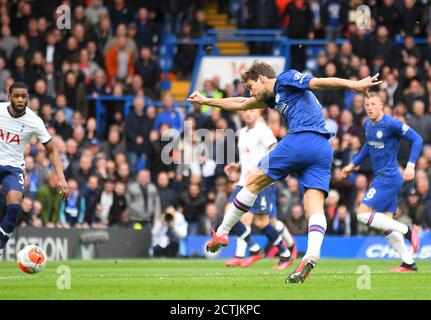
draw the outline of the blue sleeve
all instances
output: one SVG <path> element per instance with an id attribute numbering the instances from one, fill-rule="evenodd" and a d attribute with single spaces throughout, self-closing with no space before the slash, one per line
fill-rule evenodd
<path id="1" fill-rule="evenodd" d="M 293 69 L 291 69 L 279 75 L 277 79 L 279 83 L 279 85 L 283 86 L 289 86 L 294 87 L 298 89 L 309 90 L 309 82 L 314 77 L 308 74 L 305 74 Z"/>
<path id="2" fill-rule="evenodd" d="M 66 224 L 65 209 L 65 201 L 63 201 L 65 200 L 61 201 L 60 214 L 60 223 L 64 224 L 65 222 Z"/>
<path id="3" fill-rule="evenodd" d="M 359 165 L 360 163 L 366 159 L 369 155 L 369 150 L 368 143 L 365 141 L 360 151 L 353 157 L 352 162 L 355 166 Z"/>
<path id="4" fill-rule="evenodd" d="M 396 135 L 407 140 L 411 141 L 411 148 L 409 160 L 408 162 L 416 164 L 417 161 L 421 153 L 423 144 L 423 138 L 413 129 L 407 125 L 398 120 L 394 120 L 393 125 L 394 130 Z"/>
<path id="5" fill-rule="evenodd" d="M 83 223 L 84 221 L 85 214 L 86 210 L 86 207 L 85 198 L 82 197 L 80 203 L 80 207 L 78 221 L 79 223 Z"/>

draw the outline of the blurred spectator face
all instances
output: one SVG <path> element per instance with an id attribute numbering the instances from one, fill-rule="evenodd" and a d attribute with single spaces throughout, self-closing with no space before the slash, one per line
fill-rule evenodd
<path id="1" fill-rule="evenodd" d="M 135 93 L 136 92 L 143 88 L 143 81 L 141 76 L 137 74 L 132 77 L 132 81 L 131 85 Z"/>
<path id="2" fill-rule="evenodd" d="M 330 63 L 326 65 L 325 69 L 325 73 L 327 77 L 334 77 L 336 75 L 337 71 L 335 64 L 331 63 Z"/>
<path id="3" fill-rule="evenodd" d="M 112 160 L 108 160 L 106 163 L 106 168 L 109 173 L 112 174 L 116 171 L 116 165 L 114 161 Z"/>
<path id="4" fill-rule="evenodd" d="M 336 56 L 338 52 L 338 48 L 336 44 L 333 42 L 328 42 L 328 44 L 326 46 L 326 52 L 329 57 L 334 57 Z"/>
<path id="5" fill-rule="evenodd" d="M 70 155 L 75 155 L 77 151 L 78 147 L 78 145 L 76 141 L 72 139 L 68 139 L 66 143 L 66 153 Z"/>
<path id="6" fill-rule="evenodd" d="M 140 52 L 141 56 L 142 59 L 145 60 L 149 60 L 151 57 L 151 52 L 149 48 L 147 47 L 143 47 Z"/>
<path id="7" fill-rule="evenodd" d="M 405 5 L 406 9 L 410 9 L 414 6 L 416 1 L 414 0 L 404 0 L 404 7 Z"/>
<path id="8" fill-rule="evenodd" d="M 103 33 L 104 32 L 110 32 L 111 26 L 110 19 L 107 17 L 105 17 L 100 20 L 100 27 Z"/>
<path id="9" fill-rule="evenodd" d="M 81 126 L 83 127 L 85 123 L 85 120 L 81 112 L 77 111 L 76 110 L 73 114 L 72 118 L 72 122 L 74 127 Z"/>
<path id="10" fill-rule="evenodd" d="M 370 71 L 369 67 L 365 64 L 361 64 L 359 68 L 359 78 L 362 79 L 368 77 L 370 75 Z"/>
<path id="11" fill-rule="evenodd" d="M 137 179 L 138 183 L 142 186 L 145 186 L 149 184 L 150 182 L 150 171 L 148 170 L 143 170 L 139 171 Z"/>
<path id="12" fill-rule="evenodd" d="M 294 220 L 298 220 L 302 219 L 304 215 L 303 210 L 301 206 L 297 204 L 296 204 L 292 207 L 291 211 L 291 215 Z"/>
<path id="13" fill-rule="evenodd" d="M 207 217 L 211 220 L 213 220 L 217 218 L 217 208 L 215 204 L 211 203 L 208 203 L 206 207 L 206 212 L 205 212 Z"/>
<path id="14" fill-rule="evenodd" d="M 192 175 L 190 178 L 190 184 L 197 184 L 197 185 L 201 183 L 201 176 L 199 175 Z"/>
<path id="15" fill-rule="evenodd" d="M 343 221 L 347 218 L 348 214 L 348 213 L 347 209 L 345 205 L 340 205 L 337 209 L 336 213 L 339 219 Z"/>
<path id="16" fill-rule="evenodd" d="M 383 109 L 383 105 L 381 101 L 378 97 L 372 97 L 365 100 L 365 110 L 367 114 L 368 117 L 372 120 L 374 120 L 378 118 L 378 117 L 381 113 Z"/>
<path id="17" fill-rule="evenodd" d="M 138 18 L 140 22 L 145 23 L 148 19 L 148 12 L 147 8 L 143 7 L 141 7 L 138 12 Z"/>
<path id="18" fill-rule="evenodd" d="M 42 114 L 45 119 L 51 119 L 52 113 L 52 106 L 48 103 L 47 103 L 42 106 Z"/>
<path id="19" fill-rule="evenodd" d="M 405 105 L 402 103 L 397 103 L 395 106 L 394 110 L 394 114 L 399 116 L 403 115 L 407 113 L 407 109 Z"/>
<path id="20" fill-rule="evenodd" d="M 91 156 L 86 155 L 82 155 L 79 162 L 79 166 L 82 171 L 87 172 L 91 169 L 92 164 L 92 160 Z"/>
<path id="21" fill-rule="evenodd" d="M 341 112 L 340 111 L 340 107 L 337 105 L 334 104 L 329 106 L 329 117 L 332 119 L 337 121 L 339 117 Z"/>
<path id="22" fill-rule="evenodd" d="M 341 49 L 341 53 L 342 55 L 347 57 L 351 55 L 352 53 L 352 44 L 351 46 L 350 42 L 346 42 L 342 44 Z"/>
<path id="23" fill-rule="evenodd" d="M 78 184 L 77 184 L 76 180 L 72 179 L 68 181 L 69 191 L 72 194 L 76 192 L 78 188 Z"/>
<path id="24" fill-rule="evenodd" d="M 383 40 L 387 39 L 389 33 L 388 30 L 386 26 L 379 26 L 377 30 L 377 36 L 379 40 Z"/>
<path id="25" fill-rule="evenodd" d="M 73 34 L 76 38 L 78 41 L 82 42 L 84 40 L 85 36 L 85 30 L 82 24 L 77 24 L 74 29 Z"/>
<path id="26" fill-rule="evenodd" d="M 428 164 L 426 158 L 424 156 L 420 156 L 416 164 L 416 168 L 419 170 L 426 170 L 428 168 Z"/>
<path id="27" fill-rule="evenodd" d="M 108 140 L 110 144 L 118 144 L 120 140 L 120 134 L 118 130 L 116 129 L 112 129 L 109 131 Z"/>
<path id="28" fill-rule="evenodd" d="M 297 193 L 299 190 L 298 180 L 295 178 L 289 178 L 288 183 L 288 189 L 290 193 Z"/>
<path id="29" fill-rule="evenodd" d="M 206 15 L 204 10 L 197 10 L 196 15 L 196 20 L 200 23 L 202 23 L 206 21 Z"/>
<path id="30" fill-rule="evenodd" d="M 127 163 L 124 163 L 118 166 L 118 172 L 119 176 L 123 179 L 127 179 L 129 176 L 130 172 L 129 167 Z"/>
<path id="31" fill-rule="evenodd" d="M 77 79 L 77 78 L 74 72 L 69 72 L 66 76 L 66 84 L 70 87 L 74 87 L 76 85 Z"/>
<path id="32" fill-rule="evenodd" d="M 30 109 L 36 113 L 38 114 L 38 112 L 40 108 L 40 101 L 37 97 L 33 97 L 32 99 L 31 97 L 30 104 Z"/>
<path id="33" fill-rule="evenodd" d="M 149 119 L 154 119 L 156 117 L 157 113 L 157 111 L 155 107 L 153 106 L 147 106 L 146 109 L 146 114 Z"/>
<path id="34" fill-rule="evenodd" d="M 317 60 L 318 65 L 321 66 L 325 66 L 327 64 L 328 60 L 325 53 L 324 52 L 320 52 L 318 55 Z"/>
<path id="35" fill-rule="evenodd" d="M 355 183 L 355 187 L 359 190 L 365 190 L 367 188 L 368 182 L 366 176 L 362 174 L 359 174 L 356 178 Z"/>
<path id="36" fill-rule="evenodd" d="M 429 189 L 429 185 L 428 180 L 424 179 L 420 179 L 416 182 L 417 184 L 417 188 L 416 186 L 418 193 L 422 196 L 426 196 L 428 193 Z"/>
<path id="37" fill-rule="evenodd" d="M 251 109 L 249 110 L 243 111 L 243 119 L 246 125 L 246 126 L 253 127 L 258 119 L 259 119 L 261 115 L 261 111 L 258 109 Z"/>
<path id="38" fill-rule="evenodd" d="M 415 68 L 413 66 L 409 65 L 408 65 L 405 70 L 405 74 L 406 78 L 411 79 L 415 77 L 416 77 L 417 73 Z"/>
<path id="39" fill-rule="evenodd" d="M 47 183 L 50 188 L 57 188 L 57 182 L 58 182 L 56 174 L 52 173 L 47 177 Z"/>
<path id="40" fill-rule="evenodd" d="M 125 49 L 127 45 L 127 38 L 124 36 L 120 36 L 117 41 L 117 45 L 120 51 L 121 50 L 125 50 Z"/>
<path id="41" fill-rule="evenodd" d="M 412 80 L 410 83 L 410 84 L 409 88 L 411 93 L 418 93 L 420 92 L 421 88 L 420 82 L 416 80 Z"/>
<path id="42" fill-rule="evenodd" d="M 112 193 L 114 190 L 114 186 L 115 186 L 113 181 L 109 180 L 105 182 L 103 189 L 105 192 Z"/>
<path id="43" fill-rule="evenodd" d="M 35 216 L 39 216 L 41 212 L 42 208 L 42 205 L 40 201 L 36 200 L 35 200 L 33 204 L 33 213 Z"/>
<path id="44" fill-rule="evenodd" d="M 28 197 L 24 197 L 21 204 L 23 212 L 29 213 L 29 211 L 30 213 L 33 205 L 33 203 L 32 199 Z"/>
<path id="45" fill-rule="evenodd" d="M 119 166 L 123 164 L 127 163 L 126 155 L 123 153 L 119 153 L 115 155 L 115 161 L 117 166 Z"/>
<path id="46" fill-rule="evenodd" d="M 90 176 L 88 180 L 87 185 L 90 190 L 94 190 L 93 191 L 98 189 L 98 178 L 95 176 Z"/>
<path id="47" fill-rule="evenodd" d="M 58 110 L 60 111 L 57 111 L 55 115 L 55 119 L 57 123 L 61 124 L 65 122 L 65 115 L 63 111 L 62 110 Z"/>
<path id="48" fill-rule="evenodd" d="M 225 178 L 224 177 L 220 177 L 216 179 L 216 192 L 220 193 L 224 193 L 226 190 L 226 185 L 227 183 Z"/>
<path id="49" fill-rule="evenodd" d="M 328 206 L 333 206 L 333 207 L 337 206 L 340 198 L 339 193 L 335 190 L 329 190 L 328 195 L 328 196 L 325 200 L 325 204 Z"/>
<path id="50" fill-rule="evenodd" d="M 130 222 L 130 216 L 128 211 L 123 211 L 120 216 L 119 219 L 120 224 L 125 226 L 129 224 Z"/>
<path id="51" fill-rule="evenodd" d="M 87 132 L 95 132 L 97 128 L 97 123 L 95 118 L 92 117 L 88 119 L 87 124 Z"/>
<path id="52" fill-rule="evenodd" d="M 160 188 L 164 188 L 168 187 L 169 183 L 169 178 L 166 172 L 160 172 L 157 178 L 157 184 Z"/>
<path id="53" fill-rule="evenodd" d="M 96 70 L 94 77 L 94 81 L 96 86 L 101 86 L 105 85 L 106 81 L 106 77 L 105 74 L 102 70 L 98 70 L 97 72 Z"/>
<path id="54" fill-rule="evenodd" d="M 353 122 L 353 118 L 351 112 L 348 110 L 344 110 L 341 115 L 340 121 L 342 125 L 347 126 L 353 125 L 352 124 Z"/>
<path id="55" fill-rule="evenodd" d="M 85 132 L 82 126 L 79 126 L 75 128 L 73 132 L 73 137 L 78 143 L 78 144 L 82 142 L 85 138 Z"/>
<path id="56" fill-rule="evenodd" d="M 361 142 L 359 138 L 360 137 L 355 136 L 351 136 L 350 146 L 352 150 L 359 150 L 361 147 Z"/>
<path id="57" fill-rule="evenodd" d="M 413 105 L 413 113 L 414 113 L 416 117 L 422 117 L 424 114 L 425 109 L 425 105 L 423 101 L 419 100 L 416 100 Z"/>
<path id="58" fill-rule="evenodd" d="M 35 86 L 35 90 L 37 94 L 41 94 L 42 95 L 46 93 L 46 84 L 44 80 L 40 79 L 36 81 Z"/>
<path id="59" fill-rule="evenodd" d="M 121 182 L 119 182 L 115 184 L 115 190 L 114 188 L 115 193 L 119 196 L 123 196 L 125 193 L 125 184 Z"/>
<path id="60" fill-rule="evenodd" d="M 166 94 L 163 98 L 163 104 L 166 109 L 171 110 L 173 107 L 173 101 L 174 103 L 172 95 L 168 94 Z"/>
<path id="61" fill-rule="evenodd" d="M 194 198 L 198 196 L 200 192 L 200 188 L 199 185 L 195 184 L 191 184 L 189 187 L 189 193 L 192 198 Z"/>
<path id="62" fill-rule="evenodd" d="M 120 83 L 116 83 L 113 88 L 113 95 L 116 96 L 122 96 L 123 94 L 123 85 Z"/>
<path id="63" fill-rule="evenodd" d="M 80 54 L 80 63 L 88 63 L 89 59 L 89 55 L 88 50 L 84 48 L 85 49 L 81 49 Z"/>
<path id="64" fill-rule="evenodd" d="M 364 101 L 364 97 L 362 95 L 358 94 L 356 95 L 355 95 L 353 99 L 352 104 L 353 109 L 358 110 L 362 110 L 363 108 Z"/>
<path id="65" fill-rule="evenodd" d="M 78 49 L 78 44 L 77 40 L 74 36 L 70 36 L 67 41 L 66 47 L 67 45 L 67 50 L 72 51 L 74 51 Z"/>
<path id="66" fill-rule="evenodd" d="M 155 130 L 153 130 L 150 132 L 149 139 L 152 142 L 158 141 L 160 137 L 159 132 Z"/>
<path id="67" fill-rule="evenodd" d="M 3 25 L 3 27 L 1 29 L 1 33 L 3 38 L 6 38 L 10 36 L 11 35 L 11 31 L 9 27 L 7 25 Z"/>
<path id="68" fill-rule="evenodd" d="M 34 168 L 34 161 L 33 157 L 29 156 L 28 156 L 26 157 L 25 158 L 25 168 L 27 172 L 31 172 Z"/>
<path id="69" fill-rule="evenodd" d="M 74 13 L 74 19 L 77 21 L 82 21 L 85 17 L 85 12 L 83 6 L 79 5 L 77 6 L 76 7 Z"/>
<path id="70" fill-rule="evenodd" d="M 23 69 L 25 66 L 25 58 L 22 56 L 18 56 L 15 61 L 15 65 L 17 69 Z"/>
<path id="71" fill-rule="evenodd" d="M 145 99 L 139 98 L 135 98 L 135 100 L 133 102 L 133 106 L 137 114 L 143 114 L 144 110 L 144 105 L 145 107 L 144 100 Z"/>
<path id="72" fill-rule="evenodd" d="M 430 162 L 431 164 L 431 146 L 425 145 L 423 148 L 423 155 L 429 164 Z"/>

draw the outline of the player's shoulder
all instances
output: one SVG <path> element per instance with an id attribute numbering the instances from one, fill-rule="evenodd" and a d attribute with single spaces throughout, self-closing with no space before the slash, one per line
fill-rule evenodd
<path id="1" fill-rule="evenodd" d="M 4 113 L 7 112 L 7 108 L 10 104 L 10 102 L 0 102 L 0 113 Z"/>

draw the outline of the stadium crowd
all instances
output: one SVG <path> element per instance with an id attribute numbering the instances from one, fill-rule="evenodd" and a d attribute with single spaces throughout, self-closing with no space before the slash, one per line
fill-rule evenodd
<path id="1" fill-rule="evenodd" d="M 240 129 L 241 115 L 207 107 L 177 108 L 169 92 L 160 92 L 161 73 L 157 55 L 163 33 L 175 32 L 185 42 L 178 46 L 174 60 L 174 71 L 179 78 L 190 76 L 196 51 L 195 46 L 187 44 L 186 39 L 200 37 L 211 27 L 206 20 L 203 1 L 127 1 L 122 0 L 54 1 L 16 1 L 0 0 L 1 31 L 0 46 L 0 101 L 8 101 L 8 87 L 15 81 L 23 81 L 29 85 L 31 92 L 29 107 L 43 119 L 60 154 L 70 190 L 69 200 L 63 202 L 56 188 L 56 180 L 44 150 L 35 138 L 25 149 L 25 195 L 20 226 L 71 228 L 149 228 L 153 231 L 154 255 L 162 254 L 157 248 L 166 249 L 169 242 L 189 235 L 207 234 L 221 222 L 228 197 L 236 182 L 228 179 L 223 172 L 224 165 L 204 156 L 189 165 L 164 164 L 160 157 L 168 142 L 169 129 L 176 129 L 180 149 L 169 150 L 169 158 L 178 159 L 190 139 L 185 135 L 184 120 L 190 121 L 194 130 L 204 128 L 212 132 L 214 154 L 226 149 L 226 141 L 215 133 L 216 129 Z M 385 111 L 409 125 L 422 135 L 425 145 L 417 166 L 416 182 L 406 184 L 400 196 L 397 218 L 406 223 L 415 223 L 425 230 L 431 228 L 431 196 L 429 183 L 431 178 L 431 5 L 415 0 L 286 1 L 219 0 L 219 12 L 228 12 L 231 23 L 243 28 L 281 28 L 288 37 L 304 39 L 327 38 L 328 44 L 312 59 L 315 64 L 307 64 L 304 46 L 292 46 L 292 67 L 324 77 L 337 76 L 356 80 L 378 72 L 383 81 L 379 94 L 385 102 Z M 339 90 L 315 92 L 322 104 L 328 127 L 337 133 L 331 141 L 334 150 L 333 175 L 326 207 L 329 234 L 349 235 L 373 232 L 356 223 L 355 212 L 372 177 L 368 163 L 361 165 L 360 170 L 347 180 L 341 178 L 341 168 L 348 164 L 363 142 L 364 98 L 351 92 Z M 307 234 L 307 224 L 301 204 L 297 179 L 293 175 L 278 183 L 278 217 L 285 222 L 294 235 Z M 115 101 L 107 102 L 106 132 L 99 131 L 93 106 L 87 97 L 134 95 L 135 99 L 131 110 L 125 118 L 122 103 Z M 244 96 L 248 94 L 239 80 L 223 88 L 219 86 L 220 78 L 206 79 L 202 92 L 205 96 L 222 97 Z M 277 111 L 267 110 L 263 115 L 278 140 L 288 133 Z M 371 30 L 358 29 L 354 20 L 357 7 L 364 4 L 371 7 Z M 56 28 L 57 8 L 61 3 L 72 7 L 71 30 Z M 399 157 L 400 166 L 405 166 L 409 152 L 409 143 L 401 143 Z M 258 43 L 249 49 L 253 53 L 266 53 L 268 48 Z M 427 38 L 427 44 L 418 46 L 415 42 L 415 38 Z M 347 40 L 339 47 L 331 40 L 341 37 Z M 163 107 L 155 107 L 151 101 L 161 99 Z M 396 42 L 401 36 L 404 40 L 401 45 Z"/>

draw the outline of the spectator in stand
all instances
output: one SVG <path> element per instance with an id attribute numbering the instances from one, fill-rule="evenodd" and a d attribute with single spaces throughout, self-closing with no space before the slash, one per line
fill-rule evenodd
<path id="1" fill-rule="evenodd" d="M 213 233 L 211 231 L 212 229 L 216 230 L 221 223 L 223 218 L 223 215 L 219 215 L 215 203 L 210 202 L 206 204 L 205 212 L 205 216 L 202 223 L 202 228 L 201 233 L 209 236 Z"/>
<path id="2" fill-rule="evenodd" d="M 46 184 L 42 185 L 38 190 L 35 199 L 42 204 L 42 210 L 40 216 L 45 226 L 50 227 L 55 227 L 59 221 L 59 216 L 61 201 L 61 197 L 57 189 L 57 178 L 56 174 L 52 173 L 47 177 Z"/>
<path id="3" fill-rule="evenodd" d="M 126 196 L 127 210 L 130 214 L 131 223 L 139 223 L 145 227 L 151 228 L 154 221 L 159 219 L 161 212 L 161 204 L 157 188 L 151 181 L 151 176 L 149 170 L 143 169 L 137 175 L 137 179 L 129 182 L 127 186 Z"/>
<path id="4" fill-rule="evenodd" d="M 71 109 L 75 111 L 79 111 L 86 117 L 88 113 L 87 102 L 85 95 L 85 88 L 83 83 L 79 82 L 76 73 L 72 71 L 68 71 L 65 75 L 64 80 L 59 89 L 59 93 L 65 95 L 67 102 Z"/>
<path id="5" fill-rule="evenodd" d="M 141 7 L 138 12 L 137 26 L 138 30 L 138 36 L 137 40 L 139 47 L 147 47 L 151 49 L 156 47 L 158 45 L 160 36 L 159 31 L 156 24 L 152 20 L 149 15 L 147 7 Z M 175 31 L 173 34 L 177 33 Z"/>
<path id="6" fill-rule="evenodd" d="M 114 198 L 114 194 L 115 182 L 112 180 L 108 180 L 106 181 L 105 181 L 101 195 L 99 204 L 97 210 L 97 222 L 101 227 L 105 227 L 108 226 L 109 222 L 109 216 L 111 208 L 113 204 Z"/>
<path id="7" fill-rule="evenodd" d="M 178 197 L 176 193 L 169 185 L 169 177 L 167 172 L 160 172 L 157 177 L 157 188 L 159 193 L 160 201 L 161 211 L 164 211 L 167 207 L 172 206 L 176 207 L 178 203 Z"/>
<path id="8" fill-rule="evenodd" d="M 337 133 L 337 138 L 338 136 L 341 141 L 342 139 L 344 134 L 348 133 L 351 135 L 357 136 L 358 137 L 362 137 L 362 131 L 360 126 L 355 124 L 354 123 L 352 114 L 350 110 L 343 110 L 341 114 L 340 121 Z"/>
<path id="9" fill-rule="evenodd" d="M 119 223 L 120 222 L 121 214 L 125 211 L 127 206 L 125 193 L 126 191 L 126 187 L 124 183 L 125 182 L 119 181 L 115 183 L 115 184 L 113 196 L 113 201 L 111 206 L 110 209 L 108 218 L 110 227 Z"/>
<path id="10" fill-rule="evenodd" d="M 39 188 L 41 183 L 39 179 L 39 177 L 36 173 L 34 169 L 34 160 L 32 156 L 26 156 L 25 159 L 25 174 L 29 179 L 29 183 L 28 190 L 27 194 L 30 199 L 34 199 Z"/>
<path id="11" fill-rule="evenodd" d="M 170 93 L 166 93 L 164 96 L 162 101 L 164 110 L 159 112 L 156 117 L 154 124 L 153 129 L 160 130 L 163 124 L 168 124 L 170 128 L 176 129 L 180 133 L 182 133 L 184 129 L 184 117 L 182 113 L 178 108 L 174 106 L 174 101 L 172 96 Z"/>
<path id="12" fill-rule="evenodd" d="M 131 80 L 134 73 L 134 68 L 135 60 L 133 52 L 127 49 L 127 38 L 124 36 L 118 38 L 117 42 L 107 51 L 105 58 L 105 65 L 107 72 L 107 82 L 111 84 L 117 81 L 124 82 L 128 84 L 131 83 Z"/>
<path id="13" fill-rule="evenodd" d="M 69 192 L 67 200 L 62 200 L 60 210 L 60 217 L 59 221 L 64 228 L 77 227 L 81 227 L 84 221 L 85 215 L 85 199 L 80 193 L 78 189 L 78 185 L 76 180 L 70 179 L 68 182 L 69 188 Z"/>
<path id="14" fill-rule="evenodd" d="M 181 195 L 179 204 L 182 208 L 181 212 L 182 211 L 188 223 L 188 235 L 204 234 L 202 228 L 204 218 L 206 201 L 205 197 L 202 195 L 200 186 L 196 184 L 191 184 L 186 192 Z"/>
<path id="15" fill-rule="evenodd" d="M 109 15 L 112 22 L 112 26 L 114 30 L 116 29 L 119 24 L 127 24 L 132 21 L 134 21 L 135 17 L 134 8 L 133 8 L 128 4 L 127 4 L 125 0 L 114 0 L 113 6 L 109 7 Z"/>
<path id="16" fill-rule="evenodd" d="M 161 73 L 160 68 L 157 62 L 153 58 L 149 47 L 142 47 L 140 50 L 140 56 L 136 63 L 135 69 L 137 73 L 141 75 L 144 83 L 144 90 L 146 95 L 153 99 L 157 99 L 160 95 L 159 91 L 160 87 L 160 79 Z"/>
<path id="17" fill-rule="evenodd" d="M 352 232 L 351 227 L 351 215 L 344 204 L 340 204 L 336 209 L 336 211 L 335 215 L 332 220 L 331 229 L 331 233 L 337 235 L 349 236 Z"/>
<path id="18" fill-rule="evenodd" d="M 431 115 L 425 113 L 425 103 L 419 99 L 414 101 L 413 106 L 413 112 L 408 119 L 408 125 L 412 127 L 416 131 L 420 134 L 423 139 L 425 144 L 431 143 Z"/>
<path id="19" fill-rule="evenodd" d="M 195 15 L 191 25 L 191 33 L 193 38 L 199 38 L 205 35 L 208 30 L 213 29 L 212 25 L 208 24 L 205 12 L 204 10 L 196 10 Z"/>
<path id="20" fill-rule="evenodd" d="M 174 58 L 174 68 L 179 79 L 190 79 L 193 68 L 197 50 L 197 46 L 189 43 L 192 37 L 192 27 L 189 22 L 185 21 L 182 26 L 181 31 L 176 36 L 183 42 L 177 46 L 177 53 Z"/>
<path id="21" fill-rule="evenodd" d="M 85 15 L 87 19 L 91 24 L 93 26 L 97 25 L 99 22 L 101 17 L 107 16 L 108 15 L 108 11 L 107 7 L 103 5 L 102 0 L 89 0 L 89 4 L 85 10 Z"/>
<path id="22" fill-rule="evenodd" d="M 108 137 L 107 141 L 102 142 L 101 148 L 101 152 L 103 152 L 110 159 L 114 159 L 116 154 L 120 153 L 120 152 L 124 153 L 125 151 L 125 146 L 121 138 L 121 135 L 120 128 L 116 126 L 111 126 L 109 130 Z"/>
<path id="23" fill-rule="evenodd" d="M 294 204 L 289 215 L 286 222 L 288 229 L 292 235 L 303 235 L 307 234 L 307 221 L 304 214 L 302 206 L 299 204 Z"/>
<path id="24" fill-rule="evenodd" d="M 88 179 L 87 186 L 86 190 L 84 194 L 85 206 L 85 210 L 84 223 L 88 224 L 91 228 L 97 219 L 96 213 L 97 211 L 97 206 L 99 202 L 100 204 L 101 198 L 101 191 L 99 188 L 99 178 L 95 175 L 91 175 Z"/>

